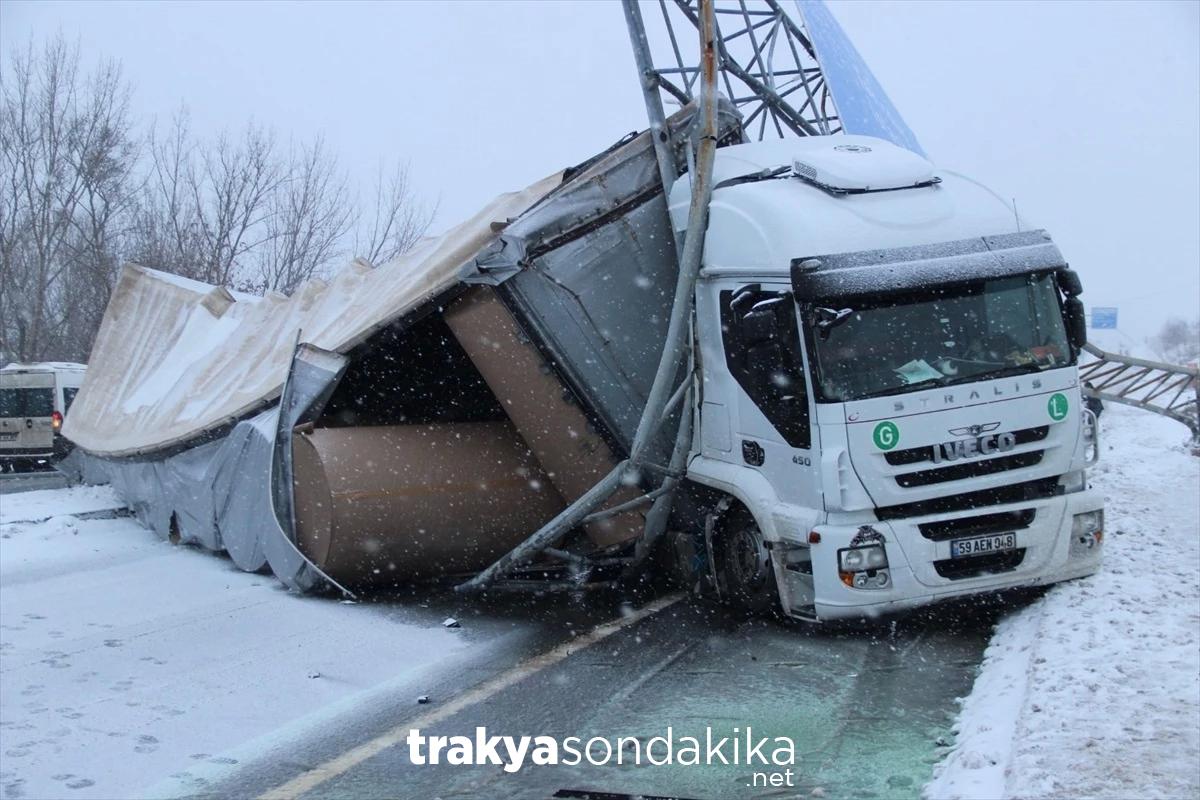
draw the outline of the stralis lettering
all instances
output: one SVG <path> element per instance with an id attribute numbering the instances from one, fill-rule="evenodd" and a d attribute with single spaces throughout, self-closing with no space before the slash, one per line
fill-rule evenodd
<path id="1" fill-rule="evenodd" d="M 944 392 L 939 395 L 931 392 L 923 396 L 893 401 L 893 412 L 903 412 L 912 407 L 927 411 L 932 405 L 955 406 L 981 401 L 985 399 L 1010 398 L 1031 390 L 1040 390 L 1043 385 L 1041 378 L 1034 378 L 1029 381 L 1027 386 L 1020 381 L 1010 383 L 996 383 L 985 389 L 975 389 Z"/>
<path id="2" fill-rule="evenodd" d="M 666 727 L 665 735 L 652 737 L 644 741 L 642 737 L 626 736 L 614 738 L 594 737 L 587 740 L 574 736 L 559 740 L 548 735 L 516 736 L 488 735 L 486 727 L 476 727 L 473 736 L 426 736 L 417 729 L 411 729 L 405 739 L 411 764 L 498 765 L 506 772 L 515 773 L 528 763 L 534 765 L 577 765 L 584 761 L 596 766 L 611 764 L 696 765 L 793 766 L 795 759 L 795 743 L 788 737 L 755 737 L 750 726 L 743 730 L 734 727 L 728 736 L 715 736 L 711 728 L 706 728 L 703 737 L 675 736 L 672 727 Z"/>

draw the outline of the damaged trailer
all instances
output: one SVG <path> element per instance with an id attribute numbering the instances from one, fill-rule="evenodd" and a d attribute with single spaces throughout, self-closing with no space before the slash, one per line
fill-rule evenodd
<path id="1" fill-rule="evenodd" d="M 628 455 L 659 364 L 679 267 L 653 142 L 647 132 L 629 136 L 588 162 L 496 200 L 471 219 L 379 269 L 357 260 L 327 283 L 312 280 L 290 297 L 241 295 L 135 265 L 124 268 L 92 352 L 88 375 L 64 432 L 79 447 L 67 467 L 88 483 L 111 482 L 144 524 L 169 540 L 225 552 L 244 571 L 270 570 L 292 589 L 356 588 L 479 572 L 586 493 Z M 550 547 L 549 557 L 581 579 L 580 566 L 628 551 L 644 527 L 645 485 L 625 485 L 583 523 L 568 552 Z M 647 462 L 666 465 L 682 415 L 677 409 L 648 441 Z M 669 119 L 674 142 L 684 143 L 698 113 L 691 105 Z M 718 116 L 721 139 L 740 140 L 737 116 L 725 109 Z M 687 171 L 684 150 L 677 146 L 677 171 Z"/>

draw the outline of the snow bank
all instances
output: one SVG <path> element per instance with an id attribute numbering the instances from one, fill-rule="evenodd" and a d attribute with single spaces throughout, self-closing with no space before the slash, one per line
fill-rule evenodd
<path id="1" fill-rule="evenodd" d="M 924 790 L 928 798 L 1124 797 L 1197 797 L 1200 790 L 1200 461 L 1183 447 L 1187 431 L 1177 423 L 1129 408 L 1111 407 L 1105 412 L 1103 458 L 1091 477 L 1107 498 L 1105 566 L 1098 575 L 1054 587 L 1042 599 L 1007 616 L 999 623 L 970 696 L 965 699 L 957 726 L 957 743 Z"/>

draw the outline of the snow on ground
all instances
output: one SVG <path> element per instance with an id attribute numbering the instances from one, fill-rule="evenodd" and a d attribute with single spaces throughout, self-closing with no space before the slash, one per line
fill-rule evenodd
<path id="1" fill-rule="evenodd" d="M 1103 455 L 1091 479 L 1106 497 L 1105 566 L 1097 575 L 1053 587 L 1042 599 L 1007 616 L 998 625 L 971 695 L 963 702 L 956 745 L 924 791 L 929 798 L 1192 798 L 1200 796 L 1200 460 L 1185 450 L 1186 430 L 1178 422 L 1110 404 L 1103 417 Z"/>
<path id="2" fill-rule="evenodd" d="M 6 524 L 21 522 L 40 522 L 55 516 L 84 514 L 124 508 L 124 504 L 109 486 L 78 486 L 66 490 L 56 489 L 26 492 L 18 494 L 0 494 L 0 521 Z"/>
<path id="3" fill-rule="evenodd" d="M 478 631 L 441 628 L 445 610 L 340 604 L 336 600 L 291 596 L 271 577 L 239 572 L 226 558 L 160 541 L 129 517 L 80 519 L 61 512 L 92 512 L 115 506 L 107 489 L 77 489 L 0 495 L 0 798 L 112 798 L 202 788 L 195 775 L 218 779 L 236 763 L 266 756 L 365 705 L 421 693 L 430 675 L 458 664 L 461 654 L 484 652 L 508 633 L 482 643 Z"/>

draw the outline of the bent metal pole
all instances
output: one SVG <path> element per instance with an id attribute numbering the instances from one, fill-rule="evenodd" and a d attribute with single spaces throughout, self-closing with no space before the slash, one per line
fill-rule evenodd
<path id="1" fill-rule="evenodd" d="M 631 477 L 635 476 L 652 434 L 664 412 L 686 348 L 694 297 L 694 288 L 701 264 L 712 189 L 711 181 L 717 138 L 716 90 L 717 62 L 713 0 L 699 0 L 701 65 L 699 125 L 687 229 L 684 238 L 672 311 L 657 372 L 630 448 L 630 458 L 617 465 L 608 475 L 526 540 L 470 580 L 456 587 L 458 591 L 482 590 L 514 567 L 527 561 L 554 543 L 606 500 Z M 663 186 L 664 193 L 669 194 L 671 186 Z"/>

